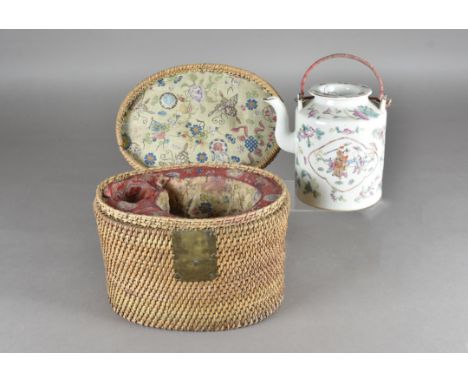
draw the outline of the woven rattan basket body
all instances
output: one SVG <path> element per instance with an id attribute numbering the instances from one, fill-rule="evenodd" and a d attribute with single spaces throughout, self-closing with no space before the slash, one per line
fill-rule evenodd
<path id="1" fill-rule="evenodd" d="M 94 203 L 94 208 L 104 261 L 109 300 L 116 313 L 133 322 L 152 327 L 177 330 L 205 331 L 237 328 L 258 322 L 276 310 L 283 298 L 285 241 L 289 208 L 289 194 L 283 182 L 275 176 L 256 167 L 265 167 L 275 156 L 279 149 L 274 139 L 275 116 L 273 111 L 264 101 L 264 97 L 277 96 L 276 91 L 265 81 L 251 72 L 225 65 L 211 64 L 194 64 L 166 69 L 151 76 L 136 86 L 124 100 L 117 115 L 116 128 L 118 145 L 125 158 L 137 171 L 121 174 L 107 179 L 98 186 Z M 279 186 L 280 192 L 262 199 L 265 203 L 235 214 L 227 214 L 222 217 L 192 218 L 173 216 L 150 216 L 125 212 L 110 206 L 103 197 L 103 189 L 111 183 L 124 180 L 134 175 L 193 167 L 196 162 L 218 168 L 243 171 L 268 178 Z M 183 238 L 190 248 L 192 235 L 207 240 L 210 258 L 197 259 L 190 257 L 192 249 L 180 247 Z M 181 272 L 179 268 L 193 261 L 195 269 L 200 260 L 206 278 Z"/>
<path id="2" fill-rule="evenodd" d="M 266 171 L 251 167 L 235 165 L 220 165 L 226 167 L 246 171 L 268 177 L 282 186 L 282 193 L 278 199 L 264 208 L 238 215 L 218 218 L 198 219 L 146 216 L 122 212 L 107 205 L 102 197 L 102 189 L 112 181 L 124 179 L 132 174 L 143 173 L 151 170 L 127 173 L 107 179 L 98 186 L 94 206 L 105 266 L 109 298 L 115 312 L 133 322 L 148 326 L 167 329 L 199 331 L 232 329 L 252 324 L 265 318 L 277 309 L 283 298 L 285 241 L 289 208 L 289 195 L 282 181 Z M 194 282 L 178 280 L 174 270 L 173 233 L 178 230 L 212 231 L 216 237 L 217 277 L 208 281 Z"/>

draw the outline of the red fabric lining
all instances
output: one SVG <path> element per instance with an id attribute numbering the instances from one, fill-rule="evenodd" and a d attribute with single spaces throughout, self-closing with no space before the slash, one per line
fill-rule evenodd
<path id="1" fill-rule="evenodd" d="M 170 213 L 169 200 L 165 186 L 173 178 L 185 179 L 193 177 L 220 177 L 224 179 L 231 178 L 245 183 L 254 187 L 260 192 L 261 196 L 257 203 L 245 212 L 262 208 L 274 202 L 281 195 L 282 191 L 281 186 L 269 178 L 259 175 L 240 170 L 205 166 L 172 170 L 164 170 L 147 174 L 134 176 L 124 180 L 111 183 L 104 188 L 103 193 L 104 199 L 108 205 L 123 211 L 138 214 L 157 216 L 177 216 Z M 214 192 L 208 189 L 207 192 Z"/>

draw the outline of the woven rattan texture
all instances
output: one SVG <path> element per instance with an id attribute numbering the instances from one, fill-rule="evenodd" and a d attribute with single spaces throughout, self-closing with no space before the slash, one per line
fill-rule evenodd
<path id="1" fill-rule="evenodd" d="M 265 208 L 240 215 L 220 218 L 193 219 L 158 217 L 130 214 L 110 208 L 102 199 L 102 189 L 107 183 L 146 171 L 135 171 L 109 178 L 98 186 L 94 206 L 102 249 L 107 281 L 107 288 L 111 304 L 115 312 L 133 322 L 147 326 L 174 330 L 207 331 L 223 330 L 241 327 L 255 323 L 267 317 L 277 309 L 283 298 L 285 242 L 288 215 L 290 206 L 289 195 L 283 182 L 277 177 L 263 170 L 244 166 L 222 165 L 217 167 L 238 168 L 272 178 L 284 188 L 279 199 Z M 177 281 L 174 277 L 171 237 L 174 229 L 212 229 L 217 236 L 217 252 L 218 276 L 214 281 L 194 282 Z M 171 167 L 182 168 L 187 166 Z"/>

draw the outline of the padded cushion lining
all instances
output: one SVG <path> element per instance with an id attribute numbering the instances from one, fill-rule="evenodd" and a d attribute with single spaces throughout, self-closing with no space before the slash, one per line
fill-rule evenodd
<path id="1" fill-rule="evenodd" d="M 282 191 L 280 185 L 268 178 L 240 170 L 205 167 L 190 168 L 174 170 L 162 170 L 152 173 L 134 176 L 124 180 L 112 183 L 106 186 L 103 192 L 104 199 L 108 205 L 123 211 L 144 215 L 195 218 L 205 218 L 237 215 L 269 205 L 279 197 Z"/>

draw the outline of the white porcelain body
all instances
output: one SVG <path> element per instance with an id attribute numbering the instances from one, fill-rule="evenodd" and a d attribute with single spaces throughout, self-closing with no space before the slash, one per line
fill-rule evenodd
<path id="1" fill-rule="evenodd" d="M 280 147 L 295 154 L 295 169 L 296 191 L 298 198 L 306 204 L 323 209 L 343 211 L 359 210 L 374 205 L 382 196 L 382 177 L 384 164 L 385 138 L 387 114 L 384 101 L 378 106 L 369 99 L 370 89 L 361 85 L 339 84 L 324 84 L 312 88 L 311 93 L 314 97 L 310 100 L 299 101 L 296 111 L 294 132 L 290 132 L 284 116 L 286 109 L 280 106 L 278 100 L 268 100 L 277 113 L 276 139 Z"/>

